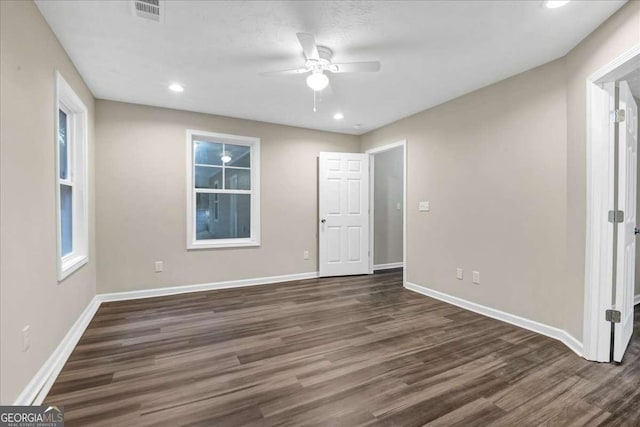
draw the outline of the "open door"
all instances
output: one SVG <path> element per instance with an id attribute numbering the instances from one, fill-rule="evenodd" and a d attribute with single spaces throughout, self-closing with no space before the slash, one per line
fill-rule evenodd
<path id="1" fill-rule="evenodd" d="M 369 155 L 357 153 L 335 153 L 321 152 L 319 158 L 319 272 L 320 277 L 365 274 L 369 273 Z"/>
<path id="2" fill-rule="evenodd" d="M 636 248 L 635 240 L 636 218 L 637 136 L 637 106 L 626 80 L 619 83 L 619 106 L 618 111 L 624 111 L 624 117 L 618 116 L 618 142 L 618 209 L 623 212 L 623 222 L 617 225 L 617 248 L 615 298 L 615 310 L 620 312 L 620 323 L 615 323 L 614 338 L 614 361 L 621 362 L 633 333 L 634 311 L 635 254 Z"/>

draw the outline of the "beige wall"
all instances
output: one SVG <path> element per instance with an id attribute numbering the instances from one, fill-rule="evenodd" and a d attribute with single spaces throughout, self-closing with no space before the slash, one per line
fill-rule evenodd
<path id="1" fill-rule="evenodd" d="M 564 60 L 558 60 L 392 124 L 362 136 L 362 148 L 366 149 L 403 139 L 408 140 L 408 252 L 406 257 L 408 281 L 488 306 L 556 326 L 562 326 L 560 297 L 564 278 L 565 259 L 566 153 L 565 145 L 566 133 L 565 121 L 566 103 Z M 472 269 L 481 272 L 481 285 L 471 284 Z M 430 201 L 430 212 L 418 212 L 418 201 Z M 456 267 L 464 268 L 464 281 L 456 280 Z"/>
<path id="2" fill-rule="evenodd" d="M 374 161 L 374 265 L 402 262 L 403 257 L 403 150 L 402 147 L 375 154 Z"/>
<path id="3" fill-rule="evenodd" d="M 93 174 L 93 136 L 94 102 L 93 97 L 33 2 L 0 1 L 0 219 L 0 252 L 2 256 L 0 272 L 0 401 L 4 404 L 11 404 L 46 360 L 95 294 L 95 268 Z M 62 282 L 57 284 L 56 255 L 54 110 L 55 69 L 59 71 L 82 99 L 89 111 L 89 186 L 90 262 Z M 31 326 L 31 348 L 22 353 L 22 328 L 27 325 Z"/>
<path id="4" fill-rule="evenodd" d="M 482 304 L 565 329 L 582 341 L 584 292 L 584 268 L 586 215 L 585 82 L 589 75 L 640 42 L 640 1 L 630 1 L 564 58 L 363 135 L 362 149 L 408 138 L 409 149 L 408 222 L 408 280 Z M 475 287 L 468 284 L 469 269 L 480 270 L 482 284 Z M 416 211 L 418 200 L 431 200 L 431 212 L 421 214 Z M 455 282 L 455 267 L 464 267 L 466 274 L 464 282 Z"/>
<path id="5" fill-rule="evenodd" d="M 567 70 L 567 250 L 567 277 L 563 296 L 566 329 L 580 340 L 582 339 L 583 323 L 586 219 L 586 79 L 590 75 L 636 45 L 640 44 L 640 1 L 630 1 L 590 35 L 566 56 Z"/>
<path id="6" fill-rule="evenodd" d="M 317 271 L 317 156 L 320 151 L 339 151 L 358 152 L 359 137 L 195 113 L 106 101 L 96 101 L 96 142 L 97 228 L 99 261 L 98 272 L 99 293 L 300 273 Z M 192 129 L 257 137 L 261 138 L 261 211 L 262 245 L 258 248 L 186 250 L 186 129 Z M 164 260 L 164 273 L 154 273 L 155 260 Z M 310 260 L 303 260 L 303 250 L 310 250 Z"/>

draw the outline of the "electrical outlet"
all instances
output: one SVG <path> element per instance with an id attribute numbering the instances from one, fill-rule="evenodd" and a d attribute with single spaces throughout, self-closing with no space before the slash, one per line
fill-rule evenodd
<path id="1" fill-rule="evenodd" d="M 472 274 L 473 275 L 472 282 L 475 284 L 480 284 L 480 273 L 477 271 L 473 271 Z"/>
<path id="2" fill-rule="evenodd" d="M 456 278 L 460 280 L 463 280 L 463 269 L 461 268 L 457 268 L 456 271 Z"/>
<path id="3" fill-rule="evenodd" d="M 309 258 L 309 252 L 310 251 L 307 250 L 303 251 L 303 258 L 304 260 L 308 260 Z"/>
<path id="4" fill-rule="evenodd" d="M 429 201 L 423 201 L 419 202 L 419 211 L 426 212 L 426 211 L 430 211 L 430 205 Z"/>
<path id="5" fill-rule="evenodd" d="M 23 340 L 23 346 L 22 351 L 25 352 L 30 348 L 31 341 L 30 338 L 30 325 L 28 325 L 23 328 L 22 332 Z"/>
<path id="6" fill-rule="evenodd" d="M 155 264 L 155 272 L 162 272 L 163 270 L 163 261 L 156 261 Z"/>

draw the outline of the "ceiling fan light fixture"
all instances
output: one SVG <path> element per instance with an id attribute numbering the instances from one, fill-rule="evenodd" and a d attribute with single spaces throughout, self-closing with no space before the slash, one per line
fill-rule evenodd
<path id="1" fill-rule="evenodd" d="M 224 164 L 229 163 L 232 159 L 231 155 L 229 153 L 225 152 L 223 152 L 223 153 L 221 156 L 221 160 Z"/>
<path id="2" fill-rule="evenodd" d="M 308 86 L 315 91 L 321 91 L 328 86 L 329 80 L 327 76 L 321 72 L 314 72 L 308 76 L 306 80 Z"/>
<path id="3" fill-rule="evenodd" d="M 339 112 L 336 112 L 333 116 L 334 119 L 336 120 L 340 120 L 344 119 L 344 117 L 343 113 Z"/>

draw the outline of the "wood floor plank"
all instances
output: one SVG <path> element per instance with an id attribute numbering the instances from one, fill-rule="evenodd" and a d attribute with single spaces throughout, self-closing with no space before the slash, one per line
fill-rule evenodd
<path id="1" fill-rule="evenodd" d="M 403 289 L 401 271 L 367 276 L 320 279 L 107 303 L 101 306 L 45 399 L 46 404 L 65 405 L 66 426 L 112 425 L 275 426 L 315 425 L 320 426 L 565 426 L 569 425 L 640 426 L 640 306 L 636 307 L 636 330 L 623 364 L 588 363 L 559 342 L 512 325 L 491 319 Z"/>

